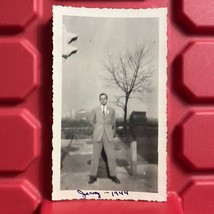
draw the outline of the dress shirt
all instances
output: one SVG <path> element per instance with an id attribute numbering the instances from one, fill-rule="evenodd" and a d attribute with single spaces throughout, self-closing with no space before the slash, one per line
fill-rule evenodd
<path id="1" fill-rule="evenodd" d="M 107 105 L 104 105 L 106 106 L 101 105 L 101 108 L 104 115 L 106 115 L 107 111 Z"/>

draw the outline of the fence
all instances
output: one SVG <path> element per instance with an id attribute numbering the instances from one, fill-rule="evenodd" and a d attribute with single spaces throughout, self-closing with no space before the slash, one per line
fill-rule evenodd
<path id="1" fill-rule="evenodd" d="M 86 139 L 91 138 L 91 137 L 93 133 L 93 127 L 91 126 L 86 126 L 84 127 L 65 127 L 61 129 L 62 135 L 62 139 Z M 158 133 L 158 127 L 147 127 L 147 137 L 157 137 Z M 117 127 L 116 129 L 116 133 L 118 137 L 123 136 L 122 132 L 121 127 Z"/>

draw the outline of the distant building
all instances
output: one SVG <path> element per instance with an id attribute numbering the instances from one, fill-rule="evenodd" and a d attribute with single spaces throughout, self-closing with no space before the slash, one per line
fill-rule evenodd
<path id="1" fill-rule="evenodd" d="M 76 115 L 76 111 L 73 109 L 72 108 L 71 114 L 71 118 L 74 119 L 75 119 Z"/>
<path id="2" fill-rule="evenodd" d="M 67 112 L 63 114 L 62 117 L 63 118 L 70 118 L 71 117 L 70 112 Z"/>
<path id="3" fill-rule="evenodd" d="M 76 119 L 79 120 L 88 120 L 90 116 L 90 112 L 85 110 L 86 109 L 81 108 L 77 110 L 76 115 Z"/>

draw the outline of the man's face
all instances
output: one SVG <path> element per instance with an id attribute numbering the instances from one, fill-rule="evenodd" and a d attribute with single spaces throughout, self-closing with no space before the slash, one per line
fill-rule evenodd
<path id="1" fill-rule="evenodd" d="M 108 100 L 106 96 L 105 95 L 101 95 L 100 97 L 100 101 L 101 105 L 106 105 L 107 104 L 107 100 Z"/>

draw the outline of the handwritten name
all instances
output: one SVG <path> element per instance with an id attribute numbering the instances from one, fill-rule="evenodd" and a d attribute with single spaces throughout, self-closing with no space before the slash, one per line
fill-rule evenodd
<path id="1" fill-rule="evenodd" d="M 81 190 L 77 190 L 77 192 L 81 195 L 84 200 L 85 198 L 86 200 L 87 196 L 94 195 L 92 196 L 97 196 L 97 198 L 101 198 L 101 194 L 100 193 L 95 191 L 93 192 L 84 192 Z"/>
<path id="2" fill-rule="evenodd" d="M 94 191 L 87 191 L 89 192 L 85 191 L 85 192 L 81 190 L 77 190 L 77 192 L 81 195 L 83 199 L 87 199 L 88 196 L 95 196 L 96 198 L 101 199 L 102 198 L 102 194 L 100 192 Z M 107 192 L 103 192 L 103 194 L 108 194 L 112 196 L 112 197 L 116 197 L 129 195 L 129 192 L 127 191 L 105 191 Z"/>

